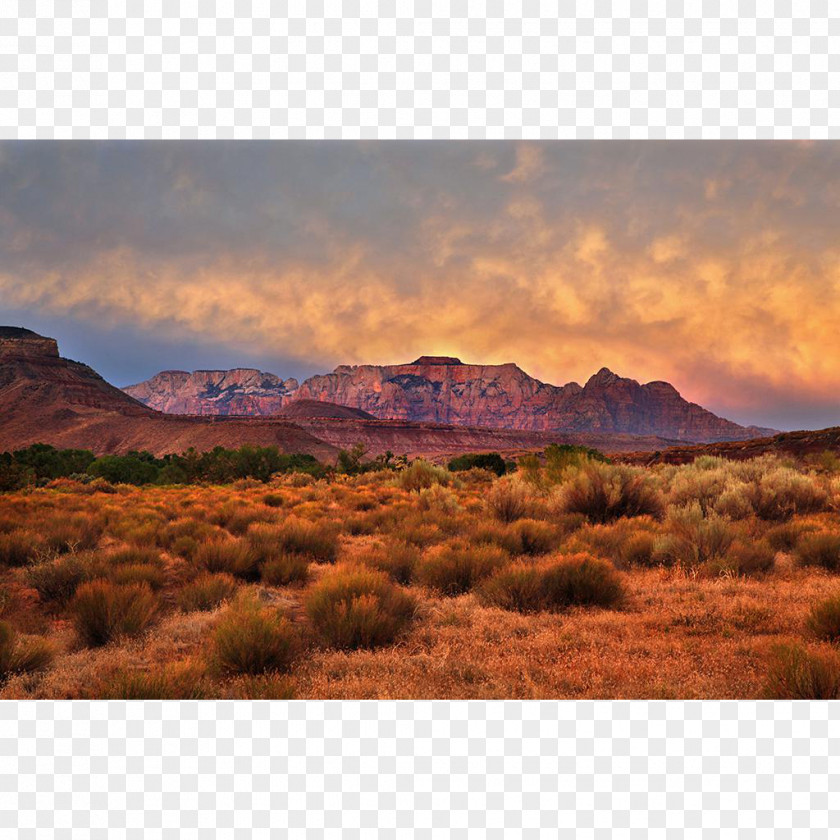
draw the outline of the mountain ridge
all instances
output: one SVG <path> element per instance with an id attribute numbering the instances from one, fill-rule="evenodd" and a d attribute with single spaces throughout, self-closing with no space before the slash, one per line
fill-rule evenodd
<path id="1" fill-rule="evenodd" d="M 197 415 L 169 414 L 155 410 L 113 386 L 88 365 L 60 357 L 56 341 L 31 332 L 11 334 L 0 329 L 0 452 L 23 448 L 37 442 L 64 448 L 90 449 L 96 454 L 123 454 L 132 450 L 146 450 L 158 456 L 191 448 L 204 452 L 218 446 L 233 448 L 246 444 L 278 446 L 282 451 L 308 453 L 328 464 L 334 462 L 340 450 L 363 444 L 372 458 L 389 451 L 414 457 L 444 458 L 465 452 L 498 451 L 512 454 L 543 449 L 550 443 L 568 443 L 594 447 L 607 451 L 654 451 L 678 442 L 654 436 L 572 433 L 564 434 L 376 419 L 359 410 L 321 401 L 314 403 L 298 399 L 274 416 Z"/>
<path id="2" fill-rule="evenodd" d="M 392 365 L 338 365 L 331 373 L 315 374 L 301 383 L 245 367 L 213 372 L 215 378 L 231 387 L 229 391 L 203 390 L 208 371 L 194 371 L 180 387 L 164 371 L 124 391 L 158 410 L 178 413 L 271 415 L 297 400 L 326 402 L 364 411 L 378 419 L 476 426 L 527 431 L 653 435 L 685 442 L 708 443 L 731 440 L 743 440 L 775 434 L 777 430 L 734 423 L 682 398 L 677 389 L 666 381 L 656 380 L 643 384 L 602 367 L 581 386 L 577 381 L 555 386 L 532 377 L 514 362 L 497 365 L 472 365 L 450 356 L 421 356 L 412 363 Z M 264 378 L 256 383 L 255 372 Z"/>

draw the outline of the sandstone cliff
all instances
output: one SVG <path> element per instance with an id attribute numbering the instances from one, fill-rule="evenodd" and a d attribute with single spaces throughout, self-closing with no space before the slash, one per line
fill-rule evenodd
<path id="1" fill-rule="evenodd" d="M 363 443 L 372 457 L 387 452 L 444 459 L 459 452 L 496 450 L 515 451 L 542 449 L 549 443 L 580 443 L 610 451 L 658 450 L 677 441 L 624 435 L 557 434 L 544 432 L 402 421 L 378 421 L 359 409 L 301 399 L 282 407 L 280 417 L 205 416 L 159 413 L 111 385 L 87 365 L 61 358 L 55 341 L 24 330 L 0 327 L 0 451 L 19 449 L 34 443 L 47 443 L 60 447 L 90 449 L 99 454 L 145 449 L 156 455 L 184 451 L 191 446 L 203 452 L 217 446 L 236 447 L 242 444 L 276 445 L 284 451 L 310 453 L 326 463 L 334 463 L 339 449 Z M 168 375 L 174 383 L 191 375 L 173 371 Z M 250 374 L 241 381 L 253 382 Z M 231 382 L 223 377 L 213 381 Z"/>
<path id="2" fill-rule="evenodd" d="M 199 370 L 192 373 L 178 370 L 162 371 L 150 380 L 125 389 L 126 393 L 160 411 L 177 414 L 212 415 L 268 415 L 278 413 L 284 403 L 284 398 L 299 386 L 295 379 L 283 380 L 272 374 L 249 368 L 238 368 L 230 370 Z"/>
<path id="3" fill-rule="evenodd" d="M 164 372 L 143 383 L 126 389 L 129 394 L 161 411 L 203 414 L 275 414 L 299 400 L 326 402 L 361 410 L 379 419 L 475 426 L 525 431 L 652 435 L 687 442 L 742 440 L 771 433 L 775 430 L 740 426 L 683 399 L 674 387 L 665 382 L 639 383 L 603 368 L 582 387 L 575 381 L 558 387 L 533 378 L 515 364 L 489 365 L 463 364 L 457 357 L 423 356 L 408 365 L 339 365 L 332 373 L 310 377 L 301 384 L 256 371 Z"/>

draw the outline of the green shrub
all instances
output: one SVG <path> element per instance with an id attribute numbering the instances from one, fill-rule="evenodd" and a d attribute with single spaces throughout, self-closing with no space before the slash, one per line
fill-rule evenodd
<path id="1" fill-rule="evenodd" d="M 637 566 L 648 567 L 655 565 L 660 562 L 653 557 L 659 532 L 654 521 L 646 516 L 632 519 L 621 519 L 611 523 L 596 525 L 588 525 L 575 532 L 567 546 L 568 550 L 580 551 L 611 560 L 619 569 Z"/>
<path id="2" fill-rule="evenodd" d="M 774 567 L 775 551 L 766 541 L 762 540 L 751 541 L 735 540 L 725 556 L 709 563 L 707 571 L 712 574 L 718 573 L 722 574 L 727 573 L 746 576 L 768 572 Z"/>
<path id="3" fill-rule="evenodd" d="M 507 552 L 497 547 L 489 545 L 478 545 L 474 546 L 444 546 L 431 550 L 421 558 L 416 568 L 416 576 L 419 582 L 448 596 L 459 595 L 469 591 L 478 583 L 506 564 L 509 559 Z"/>
<path id="4" fill-rule="evenodd" d="M 815 477 L 802 474 L 791 468 L 779 467 L 761 476 L 758 480 L 746 484 L 744 492 L 756 515 L 761 519 L 773 521 L 787 521 L 797 514 L 817 512 L 825 508 L 828 500 L 827 493 L 819 484 Z"/>
<path id="5" fill-rule="evenodd" d="M 240 597 L 228 610 L 218 624 L 213 635 L 210 656 L 211 665 L 219 673 L 226 676 L 245 674 L 255 675 L 270 672 L 283 672 L 290 668 L 298 650 L 298 638 L 291 622 L 276 610 L 261 605 L 252 597 Z"/>
<path id="6" fill-rule="evenodd" d="M 591 463 L 579 471 L 561 490 L 560 507 L 565 513 L 581 513 L 592 523 L 606 523 L 620 518 L 647 515 L 658 517 L 662 514 L 662 502 L 649 477 L 641 470 L 622 465 Z"/>
<path id="7" fill-rule="evenodd" d="M 815 605 L 810 612 L 807 622 L 808 628 L 813 635 L 822 640 L 833 642 L 840 642 L 840 595 L 836 595 Z"/>
<path id="8" fill-rule="evenodd" d="M 113 484 L 124 484 L 141 485 L 154 483 L 158 479 L 159 469 L 155 464 L 132 454 L 124 456 L 112 455 L 106 455 L 98 458 L 87 467 L 87 471 L 91 476 L 100 477 Z"/>
<path id="9" fill-rule="evenodd" d="M 648 567 L 654 564 L 654 554 L 656 542 L 656 538 L 654 534 L 647 532 L 640 532 L 629 537 L 622 545 L 620 551 L 620 561 L 627 566 L 635 566 Z"/>
<path id="10" fill-rule="evenodd" d="M 448 469 L 452 472 L 465 471 L 473 469 L 480 469 L 487 470 L 494 473 L 498 476 L 504 475 L 507 471 L 507 466 L 505 461 L 498 452 L 493 452 L 489 453 L 468 453 L 449 460 Z"/>
<path id="11" fill-rule="evenodd" d="M 21 638 L 8 622 L 0 621 L 0 684 L 14 674 L 33 672 L 47 667 L 55 657 L 54 647 L 45 639 L 38 637 L 29 637 Z"/>
<path id="12" fill-rule="evenodd" d="M 190 583 L 184 586 L 178 594 L 178 604 L 183 611 L 211 611 L 225 601 L 230 599 L 237 589 L 237 582 L 233 576 L 225 573 L 203 573 Z"/>
<path id="13" fill-rule="evenodd" d="M 447 514 L 454 514 L 460 510 L 460 505 L 457 495 L 450 489 L 441 485 L 437 484 L 419 491 L 419 506 L 422 511 L 439 512 Z"/>
<path id="14" fill-rule="evenodd" d="M 555 525 L 538 520 L 523 519 L 518 521 L 504 525 L 493 523 L 482 523 L 472 530 L 470 537 L 471 541 L 480 544 L 488 543 L 500 547 L 513 556 L 522 555 L 536 556 L 548 553 L 555 549 L 563 537 L 562 530 Z"/>
<path id="15" fill-rule="evenodd" d="M 655 562 L 665 565 L 678 565 L 693 570 L 708 563 L 719 563 L 724 561 L 735 539 L 736 534 L 731 523 L 726 518 L 714 513 L 705 518 L 699 505 L 695 503 L 684 508 L 672 510 L 668 518 L 669 534 L 655 542 L 652 556 Z"/>
<path id="16" fill-rule="evenodd" d="M 416 605 L 413 597 L 394 584 L 382 573 L 362 567 L 340 567 L 316 584 L 310 592 L 305 603 L 307 614 L 315 630 L 323 641 L 332 646 L 342 649 L 371 648 L 391 643 L 412 621 Z"/>
<path id="17" fill-rule="evenodd" d="M 450 473 L 446 470 L 429 463 L 421 459 L 416 459 L 408 467 L 400 472 L 395 480 L 398 487 L 410 492 L 418 492 L 435 484 L 440 484 L 446 486 L 450 484 L 452 479 Z"/>
<path id="18" fill-rule="evenodd" d="M 669 497 L 670 504 L 676 507 L 680 507 L 693 503 L 699 504 L 704 516 L 712 512 L 722 496 L 727 490 L 730 477 L 725 468 L 709 469 L 704 467 L 695 463 L 681 467 L 676 473 L 670 486 Z"/>
<path id="19" fill-rule="evenodd" d="M 745 520 L 753 516 L 754 512 L 752 505 L 745 491 L 747 484 L 739 484 L 726 488 L 715 501 L 711 509 L 716 513 L 729 519 L 735 521 Z"/>
<path id="20" fill-rule="evenodd" d="M 799 644 L 785 644 L 777 646 L 772 652 L 765 689 L 766 696 L 773 699 L 833 700 L 840 698 L 840 664 L 835 657 L 830 658 L 811 653 Z"/>
<path id="21" fill-rule="evenodd" d="M 807 566 L 818 566 L 833 572 L 840 571 L 840 535 L 828 532 L 820 532 L 804 536 L 794 550 L 794 555 L 800 564 Z"/>
<path id="22" fill-rule="evenodd" d="M 519 460 L 519 468 L 525 480 L 541 489 L 545 490 L 566 480 L 571 472 L 591 464 L 609 463 L 608 459 L 598 450 L 583 446 L 568 444 L 550 444 L 544 451 L 542 460 L 535 456 L 527 456 Z"/>
<path id="23" fill-rule="evenodd" d="M 118 637 L 139 635 L 148 627 L 157 614 L 158 601 L 147 584 L 118 585 L 107 581 L 96 580 L 80 585 L 77 590 L 72 605 L 74 627 L 81 641 L 89 647 L 101 646 Z"/>
<path id="24" fill-rule="evenodd" d="M 260 570 L 262 582 L 271 586 L 285 586 L 296 583 L 305 583 L 309 576 L 309 561 L 306 556 L 298 554 L 281 554 L 261 564 Z"/>

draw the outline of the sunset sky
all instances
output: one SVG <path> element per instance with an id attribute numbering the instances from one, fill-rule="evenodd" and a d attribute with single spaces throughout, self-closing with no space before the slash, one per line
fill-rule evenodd
<path id="1" fill-rule="evenodd" d="M 63 355 L 89 363 L 116 385 L 131 384 L 166 368 L 256 367 L 298 379 L 342 364 L 407 362 L 422 354 L 448 354 L 473 363 L 516 362 L 531 375 L 556 384 L 585 380 L 602 366 L 640 381 L 669 380 L 684 396 L 736 421 L 792 429 L 840 424 L 840 143 L 779 141 L 345 142 L 23 142 L 0 142 L 0 323 L 29 327 L 58 339 Z"/>

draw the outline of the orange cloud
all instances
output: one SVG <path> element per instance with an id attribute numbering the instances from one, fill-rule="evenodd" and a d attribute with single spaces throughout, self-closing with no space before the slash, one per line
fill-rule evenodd
<path id="1" fill-rule="evenodd" d="M 840 242 L 833 233 L 840 194 L 837 160 L 820 147 L 759 147 L 738 158 L 741 146 L 699 145 L 606 145 L 517 143 L 463 148 L 459 144 L 400 146 L 393 155 L 375 144 L 345 169 L 323 163 L 298 181 L 263 189 L 269 170 L 214 181 L 216 170 L 175 164 L 149 205 L 165 216 L 151 232 L 153 212 L 120 206 L 106 214 L 97 204 L 73 214 L 73 195 L 44 189 L 54 216 L 40 227 L 0 196 L 0 253 L 16 260 L 0 262 L 0 301 L 7 306 L 97 324 L 132 324 L 150 335 L 214 340 L 244 354 L 303 359 L 310 368 L 347 363 L 403 361 L 425 353 L 451 354 L 474 362 L 517 362 L 531 374 L 550 382 L 582 381 L 603 365 L 640 380 L 669 379 L 689 398 L 761 423 L 769 406 L 791 400 L 824 402 L 839 390 Z"/>

